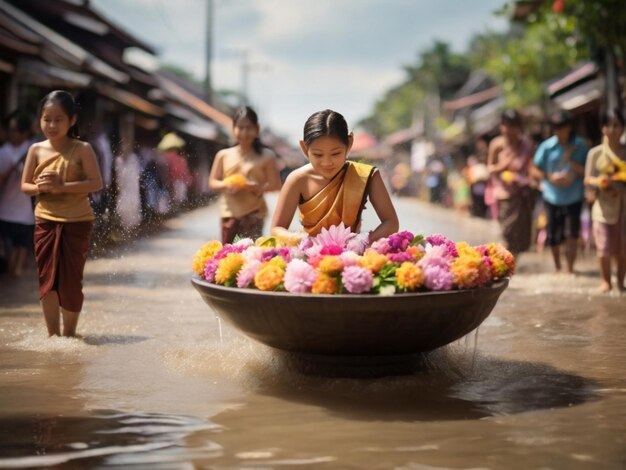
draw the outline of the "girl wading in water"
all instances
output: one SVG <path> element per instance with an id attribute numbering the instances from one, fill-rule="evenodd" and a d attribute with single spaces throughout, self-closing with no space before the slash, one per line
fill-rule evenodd
<path id="1" fill-rule="evenodd" d="M 27 194 L 36 196 L 34 241 L 39 280 L 39 293 L 49 336 L 61 335 L 60 316 L 63 318 L 62 336 L 75 336 L 77 325 L 83 302 L 82 283 L 83 272 L 89 246 L 94 217 L 88 198 L 89 193 L 100 190 L 104 186 L 94 152 L 90 144 L 77 139 L 74 132 L 77 117 L 74 99 L 68 92 L 56 90 L 44 97 L 40 104 L 39 115 L 41 130 L 47 140 L 34 144 L 29 148 L 22 177 L 22 190 Z"/>

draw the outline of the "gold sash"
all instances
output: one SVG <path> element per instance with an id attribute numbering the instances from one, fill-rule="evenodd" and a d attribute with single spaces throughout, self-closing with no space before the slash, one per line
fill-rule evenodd
<path id="1" fill-rule="evenodd" d="M 368 183 L 375 169 L 373 166 L 354 162 L 346 162 L 344 168 L 321 190 L 311 198 L 299 205 L 301 222 L 305 231 L 310 235 L 316 235 L 321 232 L 322 228 L 328 228 L 333 225 L 338 225 L 342 222 L 353 231 L 357 231 L 360 221 L 361 213 L 366 200 Z"/>

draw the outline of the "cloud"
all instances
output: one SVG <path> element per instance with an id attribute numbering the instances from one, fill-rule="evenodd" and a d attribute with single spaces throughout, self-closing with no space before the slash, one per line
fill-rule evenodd
<path id="1" fill-rule="evenodd" d="M 491 12 L 502 6 L 505 0 L 483 0 L 476 2 L 460 0 L 316 0 L 214 0 L 212 80 L 216 88 L 242 89 L 245 53 L 249 64 L 248 89 L 252 102 L 258 105 L 266 123 L 277 130 L 293 135 L 300 133 L 301 125 L 311 112 L 324 107 L 334 107 L 345 114 L 350 123 L 365 116 L 388 89 L 403 80 L 403 66 L 415 63 L 420 52 L 430 47 L 435 39 L 446 41 L 458 52 L 462 52 L 472 34 L 494 24 Z M 91 0 L 105 14 L 141 39 L 157 47 L 162 61 L 179 65 L 201 78 L 205 72 L 206 18 L 206 1 L 200 0 Z"/>

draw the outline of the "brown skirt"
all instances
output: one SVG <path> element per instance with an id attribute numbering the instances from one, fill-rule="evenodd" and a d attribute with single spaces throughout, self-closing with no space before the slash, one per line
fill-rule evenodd
<path id="1" fill-rule="evenodd" d="M 60 306 L 66 310 L 73 312 L 81 312 L 84 297 L 82 291 L 82 283 L 83 273 L 89 247 L 93 222 L 71 222 L 67 223 L 38 219 L 35 226 L 34 241 L 35 256 L 38 268 L 40 299 L 53 290 L 57 292 Z"/>
<path id="2" fill-rule="evenodd" d="M 238 218 L 226 217 L 221 219 L 221 228 L 222 244 L 233 243 L 234 239 L 238 236 L 241 238 L 248 238 L 256 239 L 262 235 L 264 224 L 264 217 L 260 216 L 258 212 L 256 212 Z"/>
<path id="3" fill-rule="evenodd" d="M 531 190 L 527 188 L 509 199 L 498 200 L 498 216 L 506 246 L 514 255 L 529 250 L 531 243 L 532 221 L 532 215 L 534 204 L 534 195 Z"/>

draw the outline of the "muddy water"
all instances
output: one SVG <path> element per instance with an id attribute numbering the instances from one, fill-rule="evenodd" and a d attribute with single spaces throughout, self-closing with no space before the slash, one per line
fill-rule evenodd
<path id="1" fill-rule="evenodd" d="M 3 279 L 0 288 L 0 468 L 345 468 L 625 468 L 626 462 L 625 298 L 597 294 L 598 275 L 594 257 L 588 253 L 580 260 L 578 276 L 553 275 L 547 254 L 529 254 L 520 260 L 519 270 L 493 311 L 476 333 L 423 357 L 412 375 L 369 379 L 341 378 L 331 363 L 311 376 L 299 359 L 252 342 L 214 316 L 189 283 L 191 255 L 204 240 L 218 237 L 216 207 L 198 210 L 173 221 L 159 235 L 125 245 L 110 255 L 88 261 L 85 279 L 86 303 L 79 327 L 82 339 L 47 338 L 39 309 L 33 270 L 20 282 Z M 469 219 L 407 200 L 398 200 L 402 227 L 417 232 L 443 232 L 455 239 L 477 243 L 498 238 L 498 227 L 492 223 Z"/>

